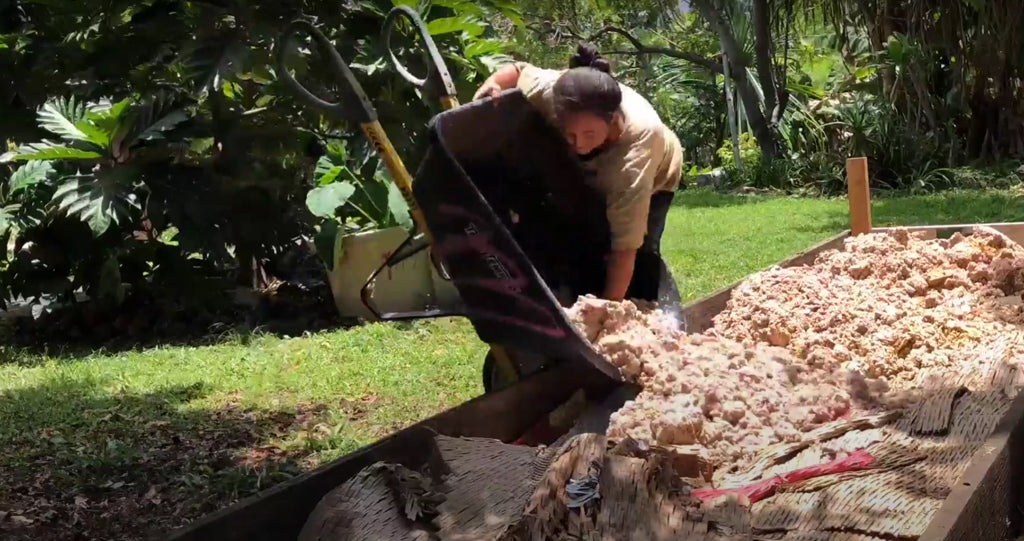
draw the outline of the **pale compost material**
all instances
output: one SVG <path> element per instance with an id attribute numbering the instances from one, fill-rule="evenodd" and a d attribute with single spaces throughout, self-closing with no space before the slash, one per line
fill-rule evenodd
<path id="1" fill-rule="evenodd" d="M 734 290 L 726 309 L 714 319 L 714 326 L 702 335 L 684 334 L 655 308 L 630 302 L 616 303 L 583 296 L 568 312 L 570 319 L 628 380 L 640 383 L 644 391 L 612 416 L 607 435 L 613 438 L 627 437 L 664 445 L 695 445 L 705 447 L 713 461 L 741 465 L 768 444 L 799 441 L 803 434 L 827 422 L 876 411 L 899 409 L 918 401 L 939 382 L 973 370 L 971 353 L 977 345 L 1000 334 L 1013 332 L 1024 319 L 1019 296 L 1024 287 L 1024 249 L 993 229 L 982 229 L 968 236 L 926 240 L 902 230 L 847 238 L 845 249 L 825 252 L 811 265 L 769 269 L 751 276 Z"/>
<path id="2" fill-rule="evenodd" d="M 1019 294 L 1024 290 L 1024 248 L 991 228 L 981 228 L 967 237 L 957 233 L 950 238 L 926 240 L 902 230 L 847 238 L 844 251 L 834 250 L 821 254 L 811 266 L 769 269 L 752 276 L 735 289 L 726 309 L 714 318 L 714 333 L 749 344 L 768 343 L 788 348 L 808 364 L 829 368 L 840 366 L 863 372 L 870 377 L 885 377 L 894 388 L 922 384 L 918 376 L 972 367 L 962 353 L 996 335 L 1013 333 L 1024 320 Z"/>
<path id="3" fill-rule="evenodd" d="M 805 363 L 782 348 L 763 345 L 747 346 L 729 339 L 683 333 L 665 323 L 659 311 L 639 308 L 632 302 L 617 303 L 584 296 L 569 311 L 570 319 L 584 332 L 600 352 L 604 353 L 626 378 L 644 386 L 640 394 L 612 416 L 607 434 L 613 438 L 627 437 L 661 445 L 699 445 L 705 447 L 714 461 L 739 461 L 760 448 L 773 443 L 799 441 L 802 433 L 827 422 L 878 408 L 892 400 L 884 383 L 839 370 L 831 371 Z"/>

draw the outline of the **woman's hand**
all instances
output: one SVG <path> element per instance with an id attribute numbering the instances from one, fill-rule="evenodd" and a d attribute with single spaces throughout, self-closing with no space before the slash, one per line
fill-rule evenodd
<path id="1" fill-rule="evenodd" d="M 473 101 L 486 98 L 498 98 L 503 91 L 512 88 L 516 87 L 519 77 L 519 71 L 515 64 L 506 64 L 490 76 L 481 86 L 474 95 Z"/>
<path id="2" fill-rule="evenodd" d="M 489 79 L 476 91 L 473 97 L 474 101 L 486 98 L 497 98 L 503 90 L 499 84 Z"/>

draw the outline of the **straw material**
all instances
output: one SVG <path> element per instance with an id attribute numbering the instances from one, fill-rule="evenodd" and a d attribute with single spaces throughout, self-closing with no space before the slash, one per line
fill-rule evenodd
<path id="1" fill-rule="evenodd" d="M 604 436 L 605 418 L 629 397 L 628 392 L 586 410 L 576 428 L 549 448 L 537 449 L 482 439 L 435 437 L 442 472 L 448 472 L 442 483 L 398 466 L 379 464 L 365 470 L 324 498 L 307 523 L 300 541 L 356 539 L 551 541 L 669 540 L 716 541 L 873 541 L 918 538 L 1005 414 L 1024 377 L 1014 351 L 1020 351 L 1022 334 L 992 340 L 964 358 L 962 372 L 922 375 L 923 399 L 904 412 L 890 412 L 829 423 L 804 435 L 803 441 L 773 445 L 759 452 L 746 472 L 715 471 L 700 447 L 648 445 L 631 439 L 609 440 Z M 825 465 L 856 453 L 870 455 L 870 469 L 814 477 L 777 487 L 774 495 L 752 504 L 746 496 L 729 493 L 703 503 L 690 492 L 696 488 L 731 489 L 768 481 L 805 468 Z"/>
<path id="2" fill-rule="evenodd" d="M 521 539 L 543 540 L 557 538 L 572 531 L 578 533 L 592 521 L 587 512 L 582 513 L 569 509 L 566 487 L 571 480 L 583 478 L 596 472 L 595 463 L 600 464 L 607 444 L 605 436 L 598 434 L 583 434 L 568 441 L 555 453 L 555 457 L 528 500 L 525 510 L 523 522 L 517 526 L 517 536 Z"/>
<path id="3" fill-rule="evenodd" d="M 720 474 L 716 471 L 716 485 L 720 488 L 735 488 L 748 485 L 763 478 L 766 472 L 775 466 L 785 463 L 792 457 L 815 444 L 840 437 L 852 431 L 861 430 L 880 427 L 892 423 L 903 415 L 899 410 L 828 423 L 806 434 L 803 440 L 798 442 L 777 444 L 766 448 L 755 457 L 754 464 L 748 471 L 737 474 L 729 475 L 724 471 Z"/>
<path id="4" fill-rule="evenodd" d="M 781 541 L 883 541 L 882 538 L 854 533 L 822 531 L 814 531 L 808 532 L 802 531 L 788 532 L 785 537 L 780 538 Z"/>

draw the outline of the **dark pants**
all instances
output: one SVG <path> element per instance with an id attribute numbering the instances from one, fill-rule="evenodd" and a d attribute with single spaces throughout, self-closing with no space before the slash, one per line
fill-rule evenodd
<path id="1" fill-rule="evenodd" d="M 660 191 L 652 194 L 649 212 L 647 230 L 642 246 L 637 251 L 633 276 L 627 296 L 650 301 L 657 301 L 663 305 L 679 305 L 681 300 L 670 271 L 662 260 L 660 249 L 661 240 L 665 227 L 667 215 L 675 192 Z"/>

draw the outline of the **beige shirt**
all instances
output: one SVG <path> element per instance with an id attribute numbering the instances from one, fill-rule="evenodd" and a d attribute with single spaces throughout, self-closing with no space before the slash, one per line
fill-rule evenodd
<path id="1" fill-rule="evenodd" d="M 621 112 L 624 120 L 623 131 L 619 138 L 591 160 L 584 161 L 584 166 L 590 173 L 589 178 L 594 188 L 606 196 L 607 214 L 612 236 L 611 249 L 616 250 L 638 249 L 642 244 L 646 232 L 651 195 L 657 191 L 676 191 L 681 178 L 683 150 L 678 138 L 661 120 L 649 102 L 632 89 L 620 84 L 622 92 Z M 553 92 L 554 84 L 564 71 L 539 68 L 527 63 L 516 63 L 520 73 L 517 86 L 534 106 L 555 123 Z"/>

